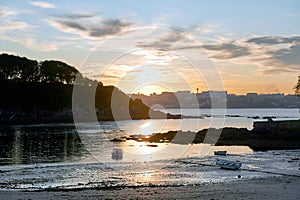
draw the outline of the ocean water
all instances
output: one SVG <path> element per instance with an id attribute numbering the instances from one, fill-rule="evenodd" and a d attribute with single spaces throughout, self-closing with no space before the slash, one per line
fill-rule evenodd
<path id="1" fill-rule="evenodd" d="M 264 117 L 273 116 L 274 120 L 289 119 L 299 119 L 299 109 L 238 109 L 218 110 L 201 109 L 197 110 L 183 109 L 170 109 L 165 112 L 194 116 L 202 116 L 200 118 L 177 120 L 130 120 L 114 122 L 110 122 L 71 124 L 48 124 L 0 126 L 0 189 L 20 189 L 31 190 L 55 188 L 83 188 L 125 186 L 183 185 L 236 180 L 238 175 L 248 178 L 283 174 L 293 176 L 300 176 L 299 164 L 300 150 L 284 151 L 253 152 L 248 146 L 215 146 L 200 144 L 193 144 L 185 145 L 170 143 L 163 143 L 151 144 L 129 140 L 122 142 L 110 142 L 114 138 L 120 138 L 126 136 L 143 134 L 145 138 L 154 133 L 165 132 L 173 130 L 196 131 L 205 128 L 212 127 L 221 128 L 226 126 L 235 127 L 243 127 L 251 129 L 255 120 L 262 121 Z M 216 150 L 227 150 L 228 154 L 227 158 L 231 160 L 239 160 L 243 162 L 242 170 L 234 171 L 222 170 L 215 166 L 216 157 L 212 154 Z M 114 148 L 122 149 L 123 153 L 122 157 L 113 157 L 112 152 Z M 259 119 L 252 119 L 258 115 Z"/>

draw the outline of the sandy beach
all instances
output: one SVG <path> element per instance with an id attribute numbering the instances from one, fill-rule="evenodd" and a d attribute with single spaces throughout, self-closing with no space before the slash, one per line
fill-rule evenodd
<path id="1" fill-rule="evenodd" d="M 272 177 L 253 179 L 249 180 L 243 179 L 228 183 L 221 183 L 203 184 L 192 186 L 160 187 L 121 187 L 102 189 L 65 190 L 59 191 L 21 192 L 23 191 L 1 191 L 0 194 L 1 199 L 266 199 L 299 199 L 300 191 L 300 177 L 274 176 L 276 177 Z"/>

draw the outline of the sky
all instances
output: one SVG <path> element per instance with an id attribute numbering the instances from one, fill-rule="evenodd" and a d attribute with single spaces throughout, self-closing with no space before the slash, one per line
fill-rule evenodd
<path id="1" fill-rule="evenodd" d="M 245 94 L 249 92 L 266 93 L 282 93 L 289 94 L 294 93 L 293 88 L 300 73 L 300 0 L 264 0 L 242 1 L 234 0 L 222 1 L 190 0 L 140 1 L 136 0 L 80 1 L 63 0 L 51 1 L 1 0 L 0 5 L 0 52 L 22 56 L 40 61 L 53 59 L 60 60 L 78 68 L 86 76 L 100 81 L 107 85 L 115 85 L 127 93 L 142 93 L 149 94 L 153 92 L 188 90 L 193 92 L 210 90 L 225 90 L 230 93 Z"/>

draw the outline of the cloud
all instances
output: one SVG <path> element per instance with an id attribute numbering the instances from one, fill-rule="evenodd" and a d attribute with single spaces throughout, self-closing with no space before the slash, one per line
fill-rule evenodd
<path id="1" fill-rule="evenodd" d="M 185 41 L 187 39 L 186 36 L 182 35 L 185 34 L 177 31 L 173 31 L 171 32 L 167 35 L 164 36 L 159 39 L 161 41 L 159 42 L 166 43 L 172 43 L 181 41 Z"/>
<path id="2" fill-rule="evenodd" d="M 287 49 L 281 49 L 277 51 L 271 52 L 270 54 L 275 58 L 273 59 L 279 60 L 284 63 L 290 64 L 292 65 L 296 65 L 300 66 L 300 44 L 296 44 L 298 45 L 293 45 Z"/>
<path id="3" fill-rule="evenodd" d="M 25 47 L 36 51 L 47 52 L 56 51 L 62 47 L 62 46 L 67 45 L 72 43 L 72 41 L 66 41 L 66 40 L 58 42 L 56 41 L 48 41 L 40 40 L 38 36 L 36 36 L 36 31 L 38 28 L 38 26 L 29 24 L 30 23 L 25 22 L 21 15 L 25 11 L 15 11 L 11 8 L 7 7 L 0 7 L 0 41 L 7 41 L 12 43 L 16 43 L 20 44 Z"/>
<path id="4" fill-rule="evenodd" d="M 139 42 L 135 45 L 138 47 L 150 50 L 169 51 L 186 50 L 199 49 L 203 49 L 208 50 L 211 54 L 213 58 L 218 59 L 227 59 L 238 58 L 244 56 L 251 55 L 249 47 L 239 45 L 234 43 L 234 41 L 224 42 L 226 43 L 204 45 L 200 44 L 197 44 L 196 40 L 190 39 L 187 32 L 183 32 L 183 30 L 175 29 L 177 30 L 172 30 L 167 34 L 161 37 L 154 41 L 150 42 Z"/>
<path id="5" fill-rule="evenodd" d="M 285 66 L 291 70 L 299 69 L 295 66 L 300 66 L 300 51 L 299 53 L 300 36 L 296 35 L 292 36 L 257 36 L 250 38 L 241 38 L 234 40 L 222 40 L 217 43 L 207 44 L 202 45 L 195 42 L 186 36 L 190 35 L 183 29 L 178 28 L 171 31 L 167 34 L 154 41 L 146 42 L 139 42 L 135 45 L 140 48 L 151 50 L 160 50 L 164 51 L 175 50 L 205 49 L 210 56 L 215 60 L 230 60 L 242 63 L 254 63 L 264 68 L 271 68 L 275 71 L 280 72 L 279 67 Z M 287 71 L 286 69 L 282 71 Z"/>
<path id="6" fill-rule="evenodd" d="M 21 44 L 33 49 L 33 45 L 37 45 L 38 47 L 42 49 L 47 46 L 47 49 L 54 49 L 53 45 L 38 44 L 32 36 L 28 34 L 28 31 L 33 28 L 35 28 L 36 27 L 25 22 L 15 20 L 14 14 L 15 15 L 19 15 L 19 13 L 9 8 L 5 7 L 1 7 L 0 10 L 0 18 L 2 18 L 0 22 L 0 30 L 1 40 L 8 41 Z"/>
<path id="7" fill-rule="evenodd" d="M 14 16 L 19 14 L 18 12 L 11 9 L 12 8 L 4 7 L 0 7 L 0 33 L 4 34 L 6 32 L 16 30 L 24 30 L 29 28 L 33 28 L 34 26 L 28 24 L 28 23 L 21 21 L 16 21 Z"/>
<path id="8" fill-rule="evenodd" d="M 199 54 L 199 60 L 206 58 L 205 53 L 201 50 L 206 50 L 207 55 L 216 62 L 222 62 L 227 61 L 235 64 L 244 65 L 254 65 L 259 66 L 258 71 L 265 74 L 274 73 L 282 73 L 299 71 L 300 61 L 298 57 L 300 54 L 299 49 L 300 39 L 300 35 L 286 36 L 248 36 L 235 39 L 229 38 L 215 38 L 207 42 L 207 39 L 201 39 L 201 35 L 191 35 L 195 32 L 200 32 L 204 30 L 196 27 L 188 28 L 174 28 L 167 31 L 158 31 L 158 36 L 154 37 L 150 33 L 148 38 L 147 33 L 142 36 L 138 35 L 139 40 L 133 39 L 133 44 L 129 42 L 127 43 L 134 45 L 126 48 L 138 48 L 139 52 L 132 52 L 131 54 L 136 57 L 135 61 L 140 61 L 147 64 L 170 65 L 175 59 L 176 63 L 180 58 L 164 53 L 170 51 L 175 52 L 179 55 L 191 52 Z M 121 34 L 129 30 L 133 30 L 132 27 L 137 25 L 117 19 L 103 19 L 94 14 L 88 13 L 79 13 L 77 14 L 71 14 L 60 17 L 53 18 L 50 22 L 52 26 L 62 31 L 78 35 L 84 38 L 92 39 L 105 38 L 112 36 Z M 114 51 L 120 47 L 113 46 L 119 42 L 110 41 L 112 48 L 108 51 Z M 201 41 L 206 43 L 201 45 Z M 201 51 L 191 51 L 196 49 Z"/>
<path id="9" fill-rule="evenodd" d="M 277 36 L 264 36 L 262 37 L 258 37 L 252 38 L 246 41 L 249 43 L 261 44 L 266 45 L 272 45 L 288 43 L 299 43 L 300 41 L 300 36 L 285 37 Z"/>
<path id="10" fill-rule="evenodd" d="M 227 59 L 238 58 L 244 56 L 250 55 L 250 49 L 247 47 L 235 44 L 232 42 L 228 42 L 230 43 L 226 43 L 207 45 L 203 45 L 203 49 L 204 48 L 207 50 L 216 52 L 218 52 L 213 54 L 213 58 L 220 59 Z"/>
<path id="11" fill-rule="evenodd" d="M 60 21 L 60 23 L 62 27 L 62 28 L 71 29 L 82 31 L 84 31 L 88 29 L 83 25 L 77 22 L 71 21 Z"/>
<path id="12" fill-rule="evenodd" d="M 54 4 L 42 1 L 29 1 L 30 4 L 34 6 L 46 9 L 50 9 L 55 8 L 55 5 Z"/>
<path id="13" fill-rule="evenodd" d="M 220 60 L 233 59 L 235 63 L 245 64 L 245 63 L 258 65 L 260 67 L 257 71 L 263 74 L 276 74 L 283 73 L 300 72 L 300 36 L 294 35 L 296 36 L 266 36 L 247 38 L 241 38 L 237 40 L 231 42 L 235 43 L 224 43 L 216 45 L 203 45 L 208 50 L 210 54 L 216 61 Z"/>
<path id="14" fill-rule="evenodd" d="M 131 25 L 131 23 L 122 22 L 122 21 L 118 19 L 113 19 L 115 20 L 106 20 L 101 23 L 103 24 L 99 26 L 101 27 L 95 27 L 91 28 L 89 34 L 93 37 L 101 37 L 105 36 L 118 34 L 122 32 L 123 28 L 125 28 Z"/>
<path id="15" fill-rule="evenodd" d="M 15 11 L 7 8 L 5 7 L 0 7 L 0 18 L 3 18 L 8 17 L 13 15 L 17 15 L 19 13 Z"/>
<path id="16" fill-rule="evenodd" d="M 192 44 L 191 43 L 190 39 L 186 38 L 188 37 L 184 35 L 185 33 L 186 32 L 181 32 L 176 29 L 172 29 L 174 30 L 170 30 L 169 33 L 166 34 L 162 36 L 156 40 L 151 42 L 137 42 L 136 46 L 140 48 L 142 48 L 150 50 L 157 50 L 161 51 L 174 50 L 179 50 L 196 48 L 200 48 L 199 46 Z"/>
<path id="17" fill-rule="evenodd" d="M 24 29 L 31 27 L 30 25 L 24 22 L 16 21 L 3 21 L 1 22 L 0 23 L 0 32 L 11 30 Z"/>
<path id="18" fill-rule="evenodd" d="M 298 45 L 293 45 L 287 48 L 280 49 L 276 51 L 266 52 L 267 59 L 262 59 L 261 62 L 263 66 L 266 66 L 266 69 L 262 68 L 260 71 L 265 74 L 273 73 L 290 72 L 299 72 L 300 70 L 300 56 L 299 58 L 300 52 L 300 44 L 296 44 Z"/>
<path id="19" fill-rule="evenodd" d="M 223 39 L 215 43 L 201 45 L 194 42 L 187 37 L 188 33 L 184 32 L 179 32 L 174 30 L 170 33 L 161 37 L 154 41 L 148 42 L 140 42 L 135 46 L 149 50 L 169 51 L 176 50 L 180 50 L 205 49 L 210 57 L 217 62 L 229 61 L 238 64 L 252 64 L 259 66 L 258 72 L 265 74 L 287 73 L 300 71 L 300 36 L 296 35 L 292 36 L 259 36 L 235 39 L 236 40 Z"/>
<path id="20" fill-rule="evenodd" d="M 140 48 L 142 48 L 150 50 L 159 50 L 161 51 L 166 50 L 170 50 L 171 48 L 171 44 L 169 43 L 162 43 L 158 41 L 153 41 L 155 42 L 146 43 L 148 42 L 137 42 L 136 46 Z"/>
<path id="21" fill-rule="evenodd" d="M 75 14 L 69 14 L 65 15 L 66 18 L 73 19 L 81 19 L 88 18 L 92 18 L 97 15 L 90 13 L 77 13 Z"/>
<path id="22" fill-rule="evenodd" d="M 16 15 L 20 14 L 16 12 L 6 8 L 0 10 L 0 17 L 4 17 L 3 18 L 0 22 L 0 32 L 1 40 L 20 44 L 25 46 L 25 47 L 39 51 L 47 52 L 51 51 L 55 51 L 59 49 L 59 47 L 66 43 L 67 42 L 59 43 L 52 42 L 38 41 L 31 33 L 30 35 L 30 30 L 37 27 L 24 22 L 14 20 L 14 17 L 9 17 L 12 15 Z"/>
<path id="23" fill-rule="evenodd" d="M 198 39 L 191 39 L 189 33 L 181 29 L 176 29 L 155 39 L 136 42 L 136 47 L 144 49 L 146 51 L 145 56 L 145 61 L 150 51 L 164 52 L 173 51 L 177 51 L 178 55 L 181 55 L 181 50 L 185 50 L 185 53 L 193 53 L 192 49 L 200 49 L 197 52 L 201 53 L 201 49 L 205 49 L 208 56 L 216 62 L 228 62 L 240 65 L 254 65 L 258 66 L 257 72 L 264 74 L 273 74 L 297 72 L 300 72 L 300 35 L 286 36 L 249 36 L 236 39 L 230 39 L 222 38 L 217 41 L 210 41 L 210 43 L 200 44 Z M 163 60 L 163 54 L 161 55 L 157 54 L 155 58 L 149 60 Z M 199 59 L 203 59 L 202 58 L 199 54 Z"/>
<path id="24" fill-rule="evenodd" d="M 50 21 L 50 24 L 54 27 L 62 31 L 79 35 L 82 37 L 92 39 L 99 38 L 103 38 L 119 34 L 123 32 L 127 29 L 133 25 L 133 23 L 126 22 L 119 19 L 99 19 L 96 15 L 92 14 L 84 13 L 86 14 L 75 14 L 67 15 L 63 17 L 59 18 L 55 18 L 55 19 Z"/>
<path id="25" fill-rule="evenodd" d="M 299 72 L 300 70 L 300 35 L 294 35 L 292 36 L 267 36 L 255 37 L 248 39 L 245 43 L 252 45 L 253 52 L 252 54 L 253 58 L 257 54 L 261 55 L 257 58 L 252 59 L 253 62 L 260 66 L 260 68 L 258 71 L 264 74 L 269 74 Z"/>
<path id="26" fill-rule="evenodd" d="M 19 37 L 12 36 L 7 34 L 5 34 L 1 36 L 1 39 L 4 40 L 12 42 L 21 44 L 27 47 L 27 48 L 37 50 L 35 51 L 49 52 L 58 50 L 61 46 L 65 44 L 65 43 L 46 42 L 42 42 L 38 41 L 33 37 L 28 36 L 23 38 Z"/>

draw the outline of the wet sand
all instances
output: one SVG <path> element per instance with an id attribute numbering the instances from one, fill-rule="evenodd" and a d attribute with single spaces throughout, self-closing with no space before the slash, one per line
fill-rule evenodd
<path id="1" fill-rule="evenodd" d="M 300 177 L 277 176 L 275 177 L 269 177 L 247 180 L 249 179 L 242 179 L 227 183 L 217 183 L 203 184 L 192 186 L 156 187 L 124 187 L 101 189 L 66 190 L 60 191 L 42 191 L 38 192 L 6 191 L 0 191 L 0 199 L 265 199 L 263 200 L 272 199 L 299 199 L 300 193 Z"/>

